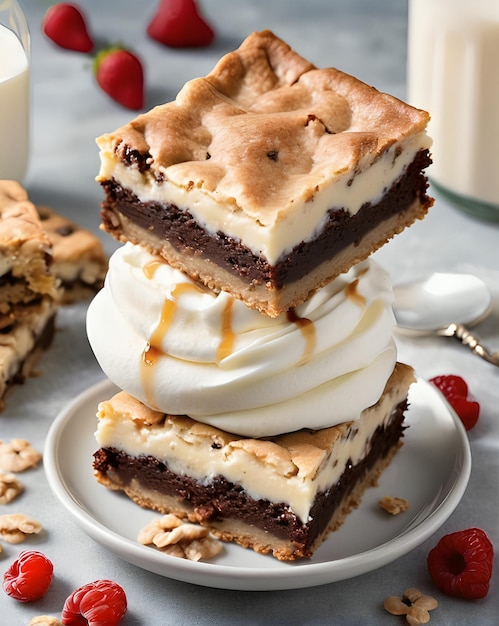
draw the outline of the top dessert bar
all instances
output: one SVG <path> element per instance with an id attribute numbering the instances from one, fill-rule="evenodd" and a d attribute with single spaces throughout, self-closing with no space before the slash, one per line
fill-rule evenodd
<path id="1" fill-rule="evenodd" d="M 430 116 L 334 68 L 318 69 L 268 30 L 250 35 L 237 50 L 224 56 L 209 75 L 188 82 L 174 101 L 154 108 L 114 132 L 97 138 L 101 153 L 101 168 L 98 178 L 106 193 L 101 212 L 104 229 L 118 239 L 142 245 L 211 289 L 228 291 L 252 307 L 273 317 L 305 301 L 315 290 L 372 253 L 416 219 L 424 217 L 432 201 L 426 194 L 427 182 L 423 170 L 430 162 L 428 150 L 431 143 L 425 131 Z"/>

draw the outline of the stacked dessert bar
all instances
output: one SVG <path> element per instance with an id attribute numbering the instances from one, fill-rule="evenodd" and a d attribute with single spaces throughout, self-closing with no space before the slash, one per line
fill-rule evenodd
<path id="1" fill-rule="evenodd" d="M 6 394 L 15 383 L 23 383 L 32 370 L 42 351 L 50 345 L 54 334 L 56 313 L 60 304 L 71 302 L 85 294 L 77 288 L 83 278 L 88 292 L 94 294 L 102 285 L 107 266 L 107 261 L 99 240 L 92 234 L 47 208 L 40 209 L 30 202 L 26 191 L 17 181 L 1 180 L 0 185 L 0 401 L 2 409 Z"/>
<path id="2" fill-rule="evenodd" d="M 393 339 L 392 290 L 387 274 L 369 258 L 373 252 L 415 220 L 423 218 L 431 204 L 423 171 L 429 163 L 428 115 L 335 69 L 317 69 L 269 31 L 251 34 L 238 50 L 223 57 L 210 74 L 186 84 L 175 101 L 152 109 L 113 133 L 100 137 L 101 169 L 98 179 L 106 193 L 101 212 L 104 229 L 125 244 L 112 255 L 105 286 L 90 305 L 87 321 L 89 341 L 105 373 L 123 390 L 100 404 L 94 467 L 97 480 L 111 489 L 123 491 L 141 506 L 176 514 L 209 527 L 219 537 L 287 561 L 311 556 L 330 531 L 336 529 L 389 463 L 401 442 L 408 389 L 415 378 L 411 367 L 397 362 Z"/>
<path id="3" fill-rule="evenodd" d="M 29 201 L 23 188 L 14 181 L 0 181 L 0 271 L 1 275 L 0 290 L 0 397 L 3 408 L 5 396 L 12 385 L 24 381 L 31 371 L 41 351 L 50 345 L 54 333 L 56 312 L 60 296 L 57 279 L 51 270 L 52 257 L 52 245 L 40 222 L 36 208 Z"/>

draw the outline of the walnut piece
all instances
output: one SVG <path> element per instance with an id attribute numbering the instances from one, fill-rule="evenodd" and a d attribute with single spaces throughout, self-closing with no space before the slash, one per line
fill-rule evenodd
<path id="1" fill-rule="evenodd" d="M 393 515 L 398 515 L 399 513 L 407 511 L 409 508 L 409 504 L 407 500 L 403 498 L 398 497 L 384 496 L 379 502 L 379 506 L 389 513 Z"/>
<path id="2" fill-rule="evenodd" d="M 410 588 L 405 590 L 402 597 L 390 596 L 384 600 L 384 607 L 386 611 L 393 615 L 405 615 L 407 623 L 411 626 L 417 626 L 428 623 L 430 619 L 429 611 L 437 608 L 438 604 L 437 600 L 430 596 L 423 595 L 417 588 Z"/>
<path id="3" fill-rule="evenodd" d="M 0 468 L 8 472 L 20 472 L 37 465 L 42 457 L 41 453 L 34 449 L 29 442 L 23 439 L 13 439 L 8 443 L 0 440 Z"/>
<path id="4" fill-rule="evenodd" d="M 41 524 L 37 521 L 22 514 L 6 514 L 1 516 L 0 517 L 0 536 L 7 542 L 11 544 L 21 543 L 29 534 L 37 534 L 41 532 L 42 528 Z"/>
<path id="5" fill-rule="evenodd" d="M 23 492 L 24 488 L 23 484 L 18 480 L 14 474 L 10 472 L 5 473 L 0 471 L 0 504 L 6 504 L 10 502 L 16 498 L 19 494 Z"/>
<path id="6" fill-rule="evenodd" d="M 166 554 L 195 561 L 211 558 L 220 553 L 223 548 L 222 543 L 211 536 L 208 529 L 198 525 L 186 522 L 172 514 L 167 514 L 151 522 L 141 529 L 136 540 L 143 545 L 153 545 L 158 549 Z"/>
<path id="7" fill-rule="evenodd" d="M 28 626 L 63 626 L 62 622 L 54 616 L 44 615 L 40 615 L 42 616 L 37 616 L 32 618 L 28 624 Z"/>

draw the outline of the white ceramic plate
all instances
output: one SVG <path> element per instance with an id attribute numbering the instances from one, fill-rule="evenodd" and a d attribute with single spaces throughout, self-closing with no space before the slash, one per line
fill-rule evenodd
<path id="1" fill-rule="evenodd" d="M 96 409 L 99 401 L 110 398 L 116 389 L 107 379 L 85 392 L 60 413 L 49 430 L 44 457 L 46 472 L 51 488 L 85 533 L 125 560 L 145 569 L 170 578 L 216 588 L 246 590 L 277 590 L 309 587 L 354 577 L 382 566 L 409 552 L 436 531 L 452 513 L 464 494 L 471 470 L 471 458 L 467 434 L 459 420 L 438 392 L 430 384 L 420 380 L 411 387 L 405 444 L 383 475 L 378 487 L 366 491 L 360 508 L 351 513 L 340 530 L 330 535 L 311 560 L 289 563 L 280 562 L 269 556 L 263 556 L 228 543 L 221 555 L 208 562 L 192 562 L 163 554 L 153 548 L 136 543 L 137 531 L 159 514 L 139 508 L 122 494 L 110 491 L 96 482 L 93 476 L 92 462 L 95 449 Z M 410 502 L 410 510 L 392 517 L 378 507 L 378 500 L 385 495 L 404 497 Z"/>

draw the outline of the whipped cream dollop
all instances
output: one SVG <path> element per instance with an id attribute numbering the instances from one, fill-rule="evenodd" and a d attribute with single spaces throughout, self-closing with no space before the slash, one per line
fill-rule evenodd
<path id="1" fill-rule="evenodd" d="M 362 410 L 377 402 L 395 365 L 396 351 L 392 336 L 394 321 L 392 310 L 393 294 L 389 277 L 375 262 L 369 260 L 359 264 L 314 294 L 307 302 L 276 318 L 271 318 L 251 309 L 225 292 L 214 293 L 193 282 L 186 276 L 139 246 L 125 244 L 112 255 L 105 285 L 91 303 L 87 317 L 87 333 L 92 348 L 104 372 L 116 385 L 152 408 L 166 413 L 184 415 L 236 434 L 255 438 L 276 435 L 304 428 L 319 429 L 358 418 Z"/>

